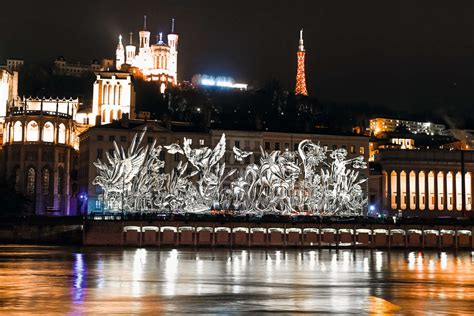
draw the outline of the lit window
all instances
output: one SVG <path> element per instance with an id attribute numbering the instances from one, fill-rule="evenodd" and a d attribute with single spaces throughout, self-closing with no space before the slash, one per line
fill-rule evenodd
<path id="1" fill-rule="evenodd" d="M 361 146 L 359 150 L 359 153 L 362 155 L 366 154 L 365 153 L 365 147 Z"/>
<path id="2" fill-rule="evenodd" d="M 27 141 L 38 141 L 39 139 L 39 129 L 38 124 L 34 121 L 32 121 L 28 123 L 27 128 Z"/>
<path id="3" fill-rule="evenodd" d="M 27 189 L 26 193 L 29 195 L 33 195 L 34 194 L 35 186 L 35 181 L 36 173 L 34 168 L 29 168 L 27 174 Z"/>
<path id="4" fill-rule="evenodd" d="M 54 140 L 54 128 L 52 123 L 50 122 L 46 122 L 43 127 L 43 141 L 46 142 L 53 142 Z"/>
<path id="5" fill-rule="evenodd" d="M 62 122 L 59 126 L 58 143 L 65 144 L 66 140 L 66 129 L 64 124 Z"/>
<path id="6" fill-rule="evenodd" d="M 18 121 L 16 122 L 15 123 L 13 129 L 13 141 L 22 141 L 22 123 Z"/>
<path id="7" fill-rule="evenodd" d="M 204 139 L 200 139 L 199 141 L 199 145 L 202 146 L 206 145 L 205 144 L 205 143 Z"/>
<path id="8" fill-rule="evenodd" d="M 48 194 L 49 194 L 50 176 L 50 174 L 49 169 L 44 169 L 43 172 L 42 184 L 43 186 L 43 194 L 47 195 Z"/>

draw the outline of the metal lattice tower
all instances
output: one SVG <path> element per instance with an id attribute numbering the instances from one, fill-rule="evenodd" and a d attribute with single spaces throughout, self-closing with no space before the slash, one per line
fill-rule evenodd
<path id="1" fill-rule="evenodd" d="M 296 80 L 295 95 L 299 95 L 308 96 L 307 87 L 306 88 L 305 67 L 305 52 L 303 38 L 303 28 L 300 32 L 299 48 L 297 54 L 297 73 Z"/>

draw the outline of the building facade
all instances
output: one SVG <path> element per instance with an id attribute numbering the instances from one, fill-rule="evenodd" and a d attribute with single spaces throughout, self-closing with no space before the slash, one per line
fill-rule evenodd
<path id="1" fill-rule="evenodd" d="M 443 124 L 437 124 L 429 122 L 421 122 L 404 120 L 385 118 L 374 118 L 369 120 L 370 131 L 371 135 L 378 136 L 383 133 L 395 132 L 397 128 L 403 127 L 407 129 L 410 133 L 415 134 L 438 135 L 443 135 L 446 128 Z"/>
<path id="2" fill-rule="evenodd" d="M 447 216 L 456 217 L 465 216 L 469 217 L 473 206 L 472 196 L 473 192 L 474 152 L 468 151 L 431 149 L 433 150 L 382 150 L 376 156 L 376 162 L 379 167 L 380 178 L 378 195 L 382 196 L 381 203 L 377 208 L 383 210 L 386 215 L 394 216 L 398 215 L 420 217 L 430 217 Z"/>
<path id="3" fill-rule="evenodd" d="M 24 99 L 8 107 L 4 125 L 2 151 L 2 177 L 13 183 L 17 192 L 29 197 L 33 204 L 32 212 L 37 215 L 76 215 L 77 168 L 78 160 L 77 154 L 78 146 L 75 117 L 78 107 L 78 99 Z"/>

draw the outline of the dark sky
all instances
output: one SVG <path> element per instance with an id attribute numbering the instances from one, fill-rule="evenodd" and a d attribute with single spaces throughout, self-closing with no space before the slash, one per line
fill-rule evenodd
<path id="1" fill-rule="evenodd" d="M 293 89 L 294 83 L 299 28 L 304 26 L 307 55 L 307 76 L 309 93 L 324 101 L 380 104 L 408 106 L 416 104 L 431 104 L 436 107 L 454 105 L 472 106 L 474 99 L 474 0 L 440 0 L 423 1 L 343 0 L 322 1 L 312 0 L 242 0 L 238 1 L 216 0 L 170 0 L 136 1 L 109 0 L 81 1 L 3 1 L 0 13 L 0 60 L 16 56 L 30 61 L 51 60 L 61 55 L 83 60 L 114 56 L 118 33 L 138 32 L 142 26 L 143 14 L 148 15 L 148 26 L 153 38 L 158 31 L 169 31 L 171 17 L 176 18 L 176 29 L 180 36 L 179 57 L 178 65 L 180 78 L 189 80 L 194 73 L 229 75 L 241 81 L 261 83 L 272 77 L 278 78 L 286 89 Z"/>

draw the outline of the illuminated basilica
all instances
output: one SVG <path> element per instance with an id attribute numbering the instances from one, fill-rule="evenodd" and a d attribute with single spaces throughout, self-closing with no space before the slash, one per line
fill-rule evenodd
<path id="1" fill-rule="evenodd" d="M 174 19 L 172 20 L 171 33 L 167 35 L 167 42 L 165 42 L 161 31 L 156 37 L 156 44 L 151 44 L 150 39 L 151 33 L 147 29 L 145 15 L 144 20 L 144 26 L 143 30 L 139 32 L 139 46 L 137 55 L 137 48 L 133 43 L 133 33 L 130 33 L 129 45 L 124 46 L 122 42 L 122 37 L 120 34 L 116 52 L 116 66 L 117 70 L 125 71 L 129 71 L 137 75 L 141 75 L 146 81 L 156 81 L 160 83 L 160 89 L 163 93 L 167 86 L 177 84 L 177 78 L 178 36 L 174 30 Z"/>

